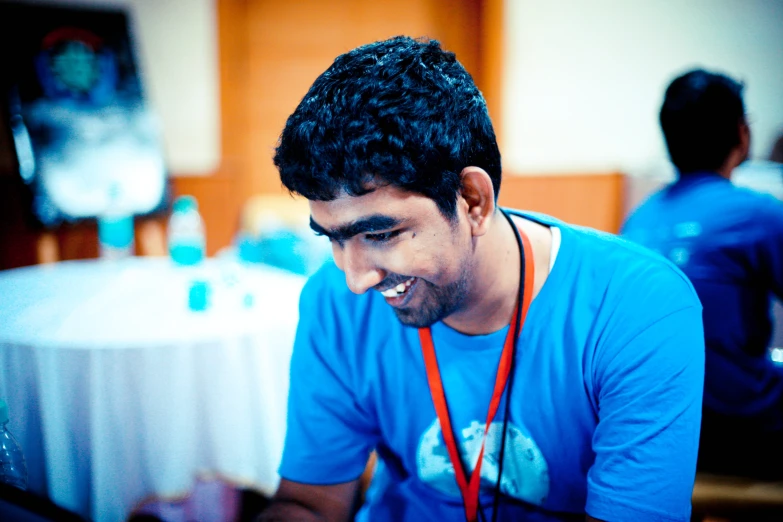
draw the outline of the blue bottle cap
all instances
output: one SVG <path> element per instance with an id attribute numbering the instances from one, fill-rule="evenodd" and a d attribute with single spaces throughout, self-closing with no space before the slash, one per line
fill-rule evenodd
<path id="1" fill-rule="evenodd" d="M 195 197 L 188 195 L 183 195 L 176 198 L 172 204 L 172 208 L 174 212 L 183 212 L 189 210 L 198 210 L 198 203 Z"/>
<path id="2" fill-rule="evenodd" d="M 134 222 L 133 217 L 129 215 L 123 216 L 102 216 L 97 218 L 99 242 L 110 247 L 123 248 L 130 246 L 133 242 L 134 236 Z"/>

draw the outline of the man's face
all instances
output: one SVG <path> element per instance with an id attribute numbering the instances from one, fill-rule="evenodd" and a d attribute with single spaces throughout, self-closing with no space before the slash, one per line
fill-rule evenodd
<path id="1" fill-rule="evenodd" d="M 384 186 L 362 196 L 342 195 L 333 201 L 310 201 L 311 228 L 331 239 L 335 263 L 345 272 L 347 285 L 355 293 L 360 294 L 369 290 L 381 292 L 402 323 L 417 327 L 428 326 L 445 318 L 462 307 L 468 294 L 473 266 L 472 261 L 473 244 L 470 230 L 464 217 L 458 214 L 452 222 L 443 216 L 434 202 L 427 197 L 390 186 Z"/>

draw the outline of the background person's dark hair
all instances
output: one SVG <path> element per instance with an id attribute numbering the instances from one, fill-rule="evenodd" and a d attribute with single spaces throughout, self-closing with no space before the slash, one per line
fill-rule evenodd
<path id="1" fill-rule="evenodd" d="M 725 75 L 713 73 L 697 68 L 677 78 L 667 88 L 660 114 L 660 122 L 671 159 L 681 174 L 699 171 L 717 170 L 724 164 L 732 149 L 740 143 L 739 124 L 745 120 L 745 111 L 742 97 L 743 85 Z"/>
<path id="2" fill-rule="evenodd" d="M 771 152 L 769 158 L 770 161 L 779 163 L 783 163 L 783 134 L 777 138 Z"/>
<path id="3" fill-rule="evenodd" d="M 424 195 L 435 201 L 442 214 L 450 219 L 455 216 L 457 195 L 461 184 L 460 173 L 466 166 L 476 166 L 485 170 L 492 179 L 496 198 L 500 188 L 501 162 L 496 139 L 483 97 L 469 74 L 451 52 L 443 51 L 438 41 L 397 36 L 391 39 L 362 46 L 338 57 L 328 69 L 318 77 L 295 111 L 288 119 L 277 146 L 274 161 L 280 172 L 281 180 L 289 191 L 300 194 L 310 200 L 332 201 L 342 191 L 354 196 L 366 193 L 373 183 L 394 186 Z"/>

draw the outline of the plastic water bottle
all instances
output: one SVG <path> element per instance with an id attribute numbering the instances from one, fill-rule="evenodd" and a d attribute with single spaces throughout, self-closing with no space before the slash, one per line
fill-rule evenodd
<path id="1" fill-rule="evenodd" d="M 134 252 L 134 224 L 133 217 L 129 215 L 118 215 L 108 214 L 103 216 L 99 216 L 97 220 L 98 224 L 99 250 L 101 258 L 110 259 L 118 259 L 132 256 Z"/>
<path id="2" fill-rule="evenodd" d="M 204 222 L 198 211 L 198 202 L 193 196 L 181 196 L 174 201 L 168 228 L 168 245 L 170 257 L 176 265 L 183 267 L 196 267 L 204 261 L 206 243 Z M 190 268 L 191 273 L 188 285 L 188 307 L 193 311 L 203 311 L 208 309 L 211 290 L 208 280 L 197 270 Z"/>
<path id="3" fill-rule="evenodd" d="M 117 181 L 108 186 L 108 203 L 102 214 L 97 217 L 99 246 L 100 257 L 107 259 L 120 259 L 134 255 L 134 222 L 133 217 L 124 207 L 122 197 L 122 187 Z"/>
<path id="4" fill-rule="evenodd" d="M 172 259 L 177 265 L 190 266 L 200 263 L 205 258 L 205 248 L 206 244 L 204 223 L 199 213 L 197 200 L 191 196 L 180 196 L 174 201 L 172 213 L 169 220 L 168 231 L 168 243 L 169 253 Z"/>
<path id="5" fill-rule="evenodd" d="M 8 430 L 7 425 L 9 420 L 8 409 L 6 402 L 0 398 L 0 482 L 25 490 L 27 489 L 28 477 L 27 468 L 22 450 L 13 436 Z"/>

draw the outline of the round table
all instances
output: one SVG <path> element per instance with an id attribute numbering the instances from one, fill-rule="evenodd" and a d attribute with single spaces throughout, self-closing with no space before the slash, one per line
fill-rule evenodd
<path id="1" fill-rule="evenodd" d="M 50 497 L 54 502 L 97 522 L 125 520 L 134 507 L 150 497 L 176 497 L 188 493 L 197 477 L 216 476 L 271 494 L 279 481 L 277 469 L 283 446 L 290 359 L 298 316 L 298 298 L 305 278 L 270 267 L 244 265 L 232 260 L 209 259 L 199 267 L 181 268 L 166 258 L 131 258 L 116 261 L 86 260 L 0 271 L 0 393 L 9 403 L 12 430 L 26 453 L 30 490 Z M 205 311 L 191 311 L 187 302 L 193 281 L 206 281 L 210 290 Z"/>

